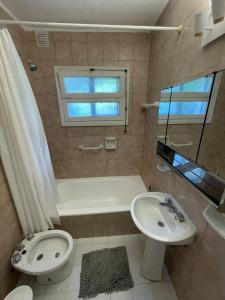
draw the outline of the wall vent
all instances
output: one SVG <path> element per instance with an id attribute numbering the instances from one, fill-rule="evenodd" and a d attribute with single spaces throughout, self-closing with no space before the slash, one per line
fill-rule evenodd
<path id="1" fill-rule="evenodd" d="M 36 40 L 38 47 L 49 47 L 49 37 L 48 32 L 40 31 L 36 31 L 35 34 Z"/>

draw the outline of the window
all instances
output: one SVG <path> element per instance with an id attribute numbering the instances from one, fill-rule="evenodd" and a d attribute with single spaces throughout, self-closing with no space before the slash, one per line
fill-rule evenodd
<path id="1" fill-rule="evenodd" d="M 165 123 L 167 119 L 169 112 L 169 120 L 170 124 L 198 123 L 203 123 L 204 121 L 209 99 L 209 95 L 211 90 L 213 79 L 213 75 L 203 77 L 186 83 L 177 85 L 172 88 L 166 89 L 161 92 L 161 98 L 159 110 L 159 115 L 160 123 Z M 170 93 L 172 90 L 171 101 L 170 103 Z"/>
<path id="2" fill-rule="evenodd" d="M 127 69 L 122 68 L 104 67 L 54 67 L 57 90 L 60 112 L 62 126 L 102 126 L 121 125 L 128 124 L 128 97 L 127 93 L 128 87 L 128 77 L 129 73 Z"/>

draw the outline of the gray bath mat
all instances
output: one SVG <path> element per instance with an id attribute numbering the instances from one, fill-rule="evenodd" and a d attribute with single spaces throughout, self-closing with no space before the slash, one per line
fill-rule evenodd
<path id="1" fill-rule="evenodd" d="M 82 262 L 82 266 L 80 278 L 80 287 L 79 298 L 92 298 L 96 296 L 101 293 L 109 293 L 121 291 L 125 291 L 133 287 L 134 285 L 131 275 L 128 262 L 126 247 L 122 246 L 123 247 L 108 248 L 91 252 L 83 255 Z"/>

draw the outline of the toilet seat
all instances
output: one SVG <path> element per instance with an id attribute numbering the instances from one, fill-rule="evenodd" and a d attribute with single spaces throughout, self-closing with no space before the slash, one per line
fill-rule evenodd
<path id="1" fill-rule="evenodd" d="M 25 285 L 21 285 L 23 286 L 20 286 L 11 291 L 4 299 L 5 300 L 32 300 L 33 298 L 33 294 L 32 290 L 29 286 Z"/>
<path id="2" fill-rule="evenodd" d="M 42 232 L 34 234 L 34 238 L 29 241 L 25 239 L 21 242 L 25 247 L 21 253 L 22 259 L 17 263 L 13 262 L 13 259 L 10 260 L 14 268 L 20 271 L 30 275 L 43 275 L 57 270 L 65 264 L 69 259 L 71 255 L 73 248 L 73 240 L 70 234 L 64 231 L 60 230 L 49 230 L 51 231 Z M 17 252 L 15 250 L 14 254 Z"/>

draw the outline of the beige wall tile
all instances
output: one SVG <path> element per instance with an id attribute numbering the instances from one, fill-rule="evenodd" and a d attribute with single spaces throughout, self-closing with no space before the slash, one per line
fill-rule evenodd
<path id="1" fill-rule="evenodd" d="M 120 42 L 119 45 L 119 60 L 133 60 L 134 53 L 133 42 Z"/>
<path id="2" fill-rule="evenodd" d="M 86 61 L 88 60 L 87 49 L 87 44 L 84 42 L 72 42 L 72 56 L 74 61 L 82 61 L 82 60 Z"/>
<path id="3" fill-rule="evenodd" d="M 70 60 L 72 59 L 71 48 L 71 43 L 67 42 L 55 42 L 55 47 L 56 59 L 60 61 L 65 60 Z"/>

